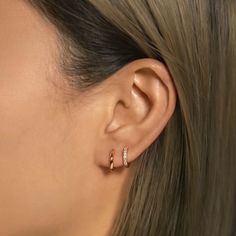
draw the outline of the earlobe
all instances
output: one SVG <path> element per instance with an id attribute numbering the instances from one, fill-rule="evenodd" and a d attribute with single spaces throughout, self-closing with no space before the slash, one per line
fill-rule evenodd
<path id="1" fill-rule="evenodd" d="M 169 120 L 174 110 L 176 102 L 176 92 L 174 84 L 168 71 L 165 65 L 154 59 L 146 58 L 134 61 L 128 64 L 109 79 L 110 85 L 112 85 L 113 93 L 109 94 L 114 97 L 109 102 L 108 98 L 104 100 L 107 103 L 110 110 L 110 115 L 107 119 L 107 123 L 102 137 L 103 143 L 100 147 L 100 153 L 104 151 L 108 153 L 110 149 L 115 149 L 116 156 L 114 154 L 113 162 L 114 168 L 124 166 L 123 159 L 122 160 L 124 147 L 128 147 L 128 153 L 127 158 L 130 165 L 151 143 L 157 139 Z M 103 166 L 107 166 L 107 158 L 105 158 L 105 153 L 102 154 L 103 158 L 95 161 Z"/>

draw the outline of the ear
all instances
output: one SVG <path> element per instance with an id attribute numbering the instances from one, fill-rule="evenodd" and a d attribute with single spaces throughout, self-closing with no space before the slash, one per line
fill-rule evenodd
<path id="1" fill-rule="evenodd" d="M 174 111 L 176 102 L 176 90 L 171 77 L 165 65 L 157 60 L 149 58 L 145 58 L 136 60 L 126 65 L 114 74 L 104 82 L 102 88 L 105 92 L 103 94 L 104 98 L 101 106 L 104 107 L 104 113 L 103 120 L 99 127 L 100 129 L 94 155 L 96 164 L 100 166 L 109 168 L 109 154 L 112 149 L 115 149 L 114 164 L 115 168 L 123 166 L 122 153 L 124 146 L 128 146 L 128 161 L 131 165 L 144 150 L 150 146 L 158 137 L 166 125 Z"/>

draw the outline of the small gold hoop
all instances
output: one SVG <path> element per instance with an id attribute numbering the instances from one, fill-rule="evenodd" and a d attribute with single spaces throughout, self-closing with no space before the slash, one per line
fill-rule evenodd
<path id="1" fill-rule="evenodd" d="M 128 151 L 128 147 L 126 145 L 123 149 L 123 156 L 122 154 L 123 160 L 123 164 L 127 169 L 129 167 L 129 163 L 127 159 L 128 153 L 127 155 Z"/>
<path id="2" fill-rule="evenodd" d="M 109 155 L 109 170 L 112 171 L 113 171 L 114 167 L 114 157 L 115 151 L 113 148 Z"/>

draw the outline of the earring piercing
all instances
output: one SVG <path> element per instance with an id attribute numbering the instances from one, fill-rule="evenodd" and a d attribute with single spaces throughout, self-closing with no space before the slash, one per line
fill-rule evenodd
<path id="1" fill-rule="evenodd" d="M 114 170 L 114 155 L 115 151 L 113 148 L 109 155 L 109 170 L 112 171 Z"/>
<path id="2" fill-rule="evenodd" d="M 126 145 L 123 149 L 123 156 L 122 154 L 123 160 L 123 164 L 127 169 L 129 166 L 129 164 L 127 158 L 128 148 Z"/>

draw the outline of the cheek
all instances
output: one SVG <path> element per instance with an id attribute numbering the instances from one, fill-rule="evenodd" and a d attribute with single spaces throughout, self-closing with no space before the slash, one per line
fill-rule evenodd
<path id="1" fill-rule="evenodd" d="M 55 109 L 48 100 L 40 99 L 33 94 L 30 99 L 20 99 L 12 98 L 5 102 L 1 98 L 0 131 L 1 135 L 0 140 L 0 207 L 1 211 L 0 218 L 0 235 L 8 235 L 8 231 L 17 232 L 24 229 L 43 229 L 48 227 L 51 232 L 53 227 L 59 225 L 66 225 L 76 217 L 80 203 L 79 197 L 80 197 L 79 189 L 81 177 L 77 167 L 82 166 L 81 161 L 72 150 L 76 145 L 69 133 L 70 127 L 69 122 L 66 117 Z M 84 145 L 82 137 L 76 142 L 79 147 Z M 81 156 L 85 156 L 82 149 L 79 152 Z"/>
<path id="2" fill-rule="evenodd" d="M 5 100 L 1 98 L 0 107 L 0 131 L 1 135 L 0 140 L 0 207 L 1 211 L 0 220 L 0 229 L 9 228 L 18 224 L 22 226 L 26 223 L 31 224 L 34 222 L 47 221 L 47 214 L 55 214 L 56 209 L 58 212 L 63 206 L 58 206 L 58 201 L 62 204 L 68 201 L 61 198 L 65 197 L 66 186 L 61 183 L 60 179 L 56 179 L 57 176 L 53 175 L 57 168 L 62 167 L 65 160 L 62 158 L 63 150 L 62 139 L 59 138 L 62 133 L 63 122 L 59 122 L 60 118 L 57 120 L 52 118 L 51 112 L 49 112 L 50 108 L 45 101 L 38 99 L 33 95 L 26 100 L 26 92 L 23 97 L 18 98 L 13 96 Z M 61 178 L 69 178 L 63 170 Z"/>
<path id="3" fill-rule="evenodd" d="M 72 163 L 71 159 L 67 159 L 69 150 L 69 146 L 64 142 L 63 138 L 67 136 L 67 122 L 64 116 L 60 113 L 55 111 L 55 107 L 52 106 L 49 99 L 39 95 L 39 92 L 35 93 L 20 89 L 23 95 L 17 94 L 13 89 L 7 95 L 6 91 L 0 93 L 8 96 L 2 96 L 0 100 L 0 199 L 0 235 L 7 235 L 2 230 L 7 230 L 26 226 L 54 224 L 51 221 L 63 223 L 64 219 L 63 215 L 68 215 L 67 210 L 71 208 L 75 201 L 75 192 L 70 192 L 77 187 L 75 173 L 71 166 L 77 166 L 77 163 Z"/>
<path id="4" fill-rule="evenodd" d="M 52 229 L 47 232 L 54 232 L 52 227 L 66 224 L 76 217 L 78 210 L 74 207 L 80 205 L 83 197 L 79 190 L 80 183 L 84 178 L 78 168 L 83 165 L 86 149 L 85 140 L 72 133 L 73 127 L 59 100 L 60 94 L 55 91 L 46 78 L 52 79 L 59 76 L 52 73 L 55 65 L 49 68 L 52 62 L 51 51 L 56 52 L 54 37 L 50 38 L 51 32 L 39 19 L 35 19 L 30 12 L 26 14 L 21 6 L 17 7 L 21 1 L 0 1 L 0 37 L 0 64 L 0 212 L 0 235 L 19 235 L 15 232 L 33 229 Z M 79 152 L 82 158 L 78 158 L 78 152 L 74 147 L 83 147 Z M 33 233 L 25 233 L 24 235 L 36 235 Z M 49 235 L 45 232 L 40 235 Z M 80 124 L 84 123 L 77 120 Z"/>

